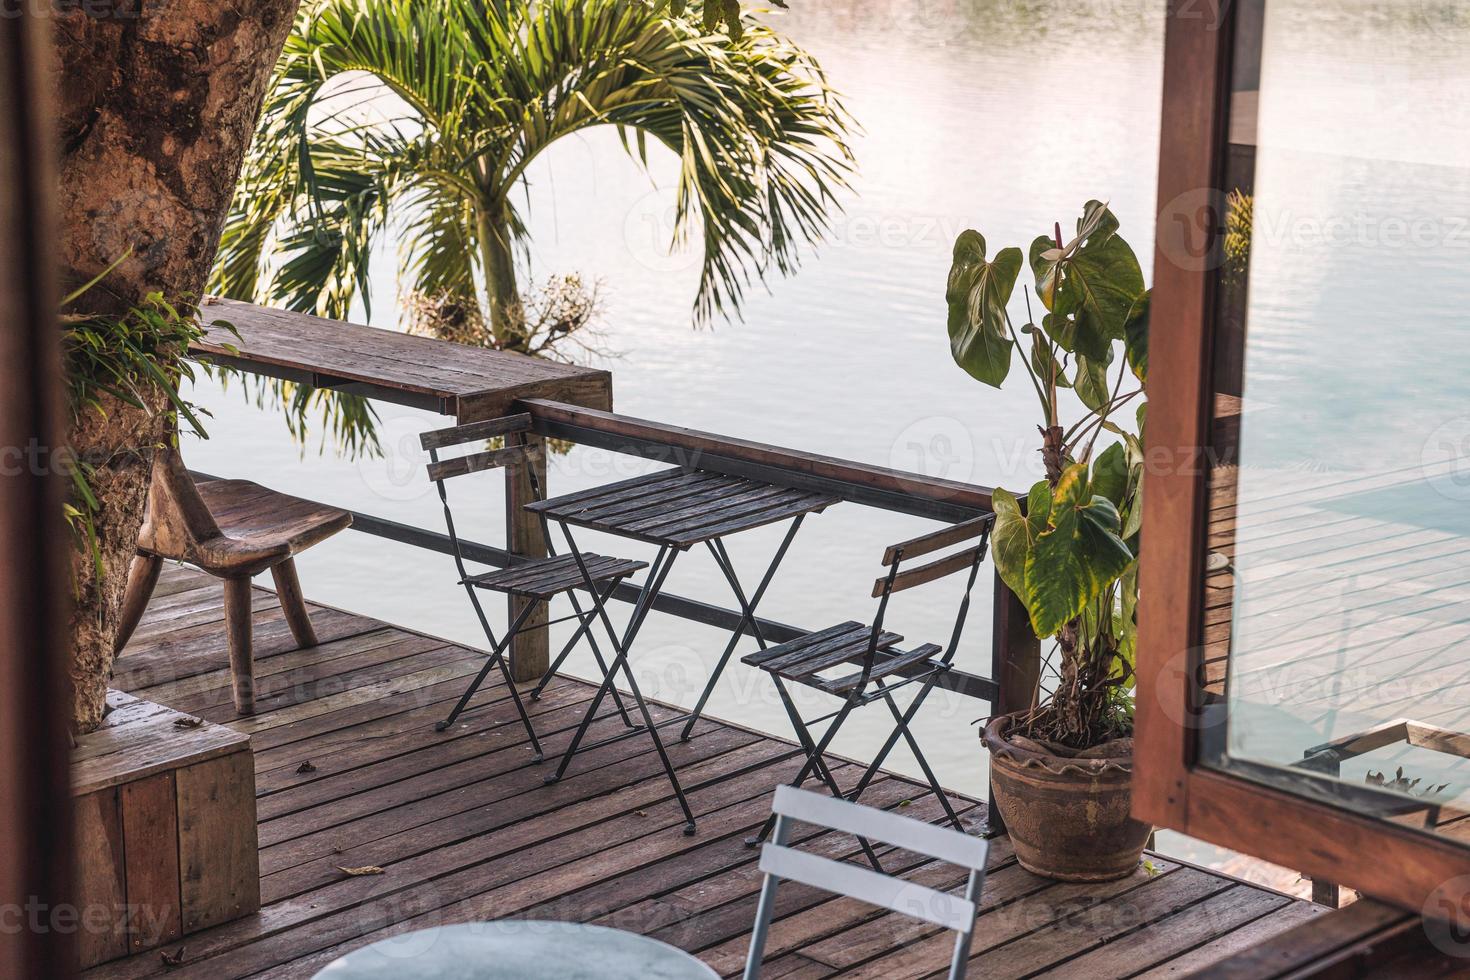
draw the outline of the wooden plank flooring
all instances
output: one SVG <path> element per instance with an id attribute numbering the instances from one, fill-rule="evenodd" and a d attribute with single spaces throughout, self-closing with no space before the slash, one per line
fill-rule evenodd
<path id="1" fill-rule="evenodd" d="M 772 786 L 793 776 L 800 762 L 792 744 L 720 722 L 704 720 L 691 741 L 670 748 L 700 821 L 697 837 L 682 836 L 683 819 L 646 739 L 629 739 L 581 754 L 560 784 L 543 786 L 504 688 L 488 683 L 471 711 L 448 733 L 432 730 L 483 660 L 474 650 L 313 604 L 319 647 L 297 650 L 271 593 L 260 591 L 255 608 L 258 715 L 236 719 L 231 705 L 219 583 L 191 570 L 168 569 L 143 624 L 116 667 L 115 684 L 126 691 L 252 734 L 256 765 L 263 908 L 259 914 L 181 939 L 183 965 L 169 968 L 156 950 L 94 968 L 88 978 L 309 976 L 334 958 L 369 941 L 434 924 L 514 916 L 590 921 L 651 935 L 693 952 L 727 976 L 742 969 L 759 882 L 754 853 L 741 843 L 767 815 Z M 990 977 L 1182 975 L 1289 928 L 1315 913 L 1312 907 L 1220 875 L 1159 858 L 1124 881 L 1092 886 L 1049 882 L 1020 869 L 1005 838 L 995 841 L 975 939 L 972 975 Z M 934 928 L 795 885 L 782 887 L 768 949 L 766 977 L 925 977 L 947 969 L 951 939 Z M 549 754 L 563 749 L 593 689 L 569 678 L 551 685 L 533 713 Z M 864 801 L 932 821 L 941 815 L 935 801 L 907 779 L 889 775 L 876 780 Z M 932 887 L 957 889 L 964 878 L 957 870 L 902 852 L 888 852 L 886 867 Z M 829 833 L 805 838 L 802 846 L 836 858 L 858 855 L 853 839 Z M 966 802 L 963 815 L 977 829 L 983 822 L 983 805 Z M 383 874 L 352 876 L 341 869 L 370 866 Z M 619 722 L 609 718 L 595 727 L 609 734 Z"/>

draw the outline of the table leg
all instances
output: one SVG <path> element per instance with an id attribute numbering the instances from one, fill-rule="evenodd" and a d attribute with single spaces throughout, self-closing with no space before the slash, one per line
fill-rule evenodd
<path id="1" fill-rule="evenodd" d="M 545 782 L 552 783 L 561 779 L 585 736 L 603 700 L 612 688 L 617 674 L 620 669 L 628 681 L 634 700 L 686 819 L 685 834 L 692 835 L 695 831 L 695 819 L 658 731 L 628 661 L 629 650 L 673 564 L 678 552 L 666 546 L 658 553 L 622 638 L 618 641 L 604 609 L 599 611 L 614 643 L 614 656 L 607 674 L 566 751 L 556 772 L 547 776 Z M 577 557 L 584 576 L 588 577 L 585 567 Z M 572 543 L 573 554 L 580 554 Z"/>
<path id="2" fill-rule="evenodd" d="M 681 741 L 688 741 L 711 695 L 730 659 L 746 626 L 750 627 L 761 649 L 766 649 L 767 644 L 760 630 L 755 611 L 791 545 L 805 515 L 799 515 L 793 521 L 751 599 L 747 601 L 727 552 L 721 540 L 717 538 L 707 543 L 715 562 L 725 576 L 740 606 L 742 615 L 681 732 Z"/>

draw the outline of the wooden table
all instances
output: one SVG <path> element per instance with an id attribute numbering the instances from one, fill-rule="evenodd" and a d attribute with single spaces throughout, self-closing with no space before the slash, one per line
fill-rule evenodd
<path id="1" fill-rule="evenodd" d="M 677 467 L 614 484 L 526 505 L 526 510 L 561 525 L 570 554 L 579 551 L 569 527 L 579 526 L 655 545 L 659 548 L 621 640 L 615 640 L 614 656 L 602 684 L 590 704 L 555 773 L 546 777 L 548 783 L 562 779 L 606 696 L 613 690 L 617 673 L 622 669 L 645 725 L 584 748 L 591 749 L 645 730 L 649 735 L 687 820 L 685 835 L 695 833 L 695 820 L 658 731 L 663 725 L 684 724 L 681 741 L 688 741 L 745 628 L 749 627 L 763 650 L 766 645 L 755 611 L 806 515 L 838 503 L 840 498 L 823 492 L 779 486 L 744 477 Z M 677 555 L 700 543 L 706 545 L 740 605 L 741 616 L 691 713 L 654 724 L 627 659 L 644 618 L 659 594 Z M 725 537 L 786 520 L 792 521 L 757 588 L 748 599 L 722 541 Z M 585 585 L 597 596 L 597 584 L 588 576 Z"/>
<path id="2" fill-rule="evenodd" d="M 611 410 L 611 375 L 608 371 L 554 362 L 514 353 L 474 347 L 241 302 L 210 297 L 200 312 L 206 324 L 220 319 L 234 326 L 239 338 L 220 328 L 210 330 L 204 341 L 191 346 L 191 354 L 198 359 L 252 373 L 432 411 L 455 418 L 460 424 L 506 415 L 517 400 L 524 398 L 550 399 L 602 410 Z"/>
<path id="3" fill-rule="evenodd" d="M 189 351 L 196 359 L 250 373 L 431 411 L 452 417 L 460 424 L 504 416 L 522 398 L 549 399 L 605 411 L 612 410 L 611 372 L 322 318 L 300 313 L 212 297 L 206 299 L 200 315 L 206 324 L 222 320 L 233 326 L 238 336 L 217 326 Z M 521 508 L 534 498 L 525 468 L 507 469 L 507 550 L 528 557 L 543 557 L 547 551 L 539 522 Z M 533 628 L 545 621 L 545 609 L 535 612 L 511 647 L 511 668 L 517 681 L 540 677 L 549 663 L 546 630 Z M 510 598 L 510 614 L 513 620 L 525 600 Z M 546 486 L 543 462 L 537 475 Z"/>

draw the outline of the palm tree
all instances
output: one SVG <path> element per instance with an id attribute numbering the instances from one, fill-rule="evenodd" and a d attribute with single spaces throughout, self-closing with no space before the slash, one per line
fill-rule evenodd
<path id="1" fill-rule="evenodd" d="M 407 283 L 414 326 L 499 348 L 546 353 L 580 324 L 529 314 L 517 276 L 517 248 L 525 244 L 527 225 L 513 194 L 540 153 L 562 137 L 603 125 L 618 127 L 626 149 L 646 167 L 651 139 L 679 157 L 674 242 L 686 241 L 696 223 L 704 229 L 703 266 L 692 314 L 697 324 L 737 310 L 745 288 L 773 268 L 785 275 L 796 266 L 801 248 L 826 234 L 851 168 L 849 118 L 812 58 L 770 27 L 748 20 L 729 33 L 684 5 L 632 0 L 319 0 L 304 7 L 267 96 L 259 133 L 226 228 L 212 288 L 222 294 L 342 318 L 354 297 L 367 295 L 367 263 L 375 238 L 391 227 L 402 241 L 399 275 Z M 403 108 L 384 115 L 385 100 Z M 710 0 L 726 12 L 730 0 Z"/>

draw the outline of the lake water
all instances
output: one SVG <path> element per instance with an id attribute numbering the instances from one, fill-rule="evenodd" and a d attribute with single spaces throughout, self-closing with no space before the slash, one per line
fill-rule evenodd
<path id="1" fill-rule="evenodd" d="M 576 272 L 602 281 L 618 411 L 700 429 L 983 484 L 1023 488 L 1039 477 L 1035 397 L 1019 375 L 1004 393 L 980 386 L 952 364 L 947 344 L 943 295 L 952 241 L 973 225 L 996 247 L 1027 244 L 1058 221 L 1068 228 L 1090 197 L 1109 201 L 1134 249 L 1151 265 L 1162 55 L 1162 0 L 1095 0 L 1064 4 L 962 0 L 794 0 L 773 19 L 819 58 L 865 132 L 853 142 L 860 169 L 832 242 L 810 257 L 797 276 L 751 292 L 743 321 L 695 331 L 689 313 L 698 271 L 693 254 L 667 254 L 675 161 L 656 158 L 652 181 L 626 155 L 610 130 L 568 140 L 546 152 L 529 174 L 532 276 Z M 185 447 L 191 466 L 426 527 L 442 528 L 438 503 L 422 475 L 416 434 L 445 420 L 391 405 L 380 406 L 387 459 L 355 462 L 318 450 L 318 434 L 301 454 L 278 415 L 206 383 L 194 396 L 213 410 L 212 441 Z M 310 551 L 299 562 L 311 598 L 473 645 L 485 645 L 447 558 L 348 532 Z M 808 520 L 761 610 L 768 617 L 814 628 L 873 615 L 868 593 L 883 546 L 924 529 L 924 522 L 843 504 Z M 641 635 L 634 662 L 649 695 L 688 704 L 724 645 L 722 634 L 655 614 Z M 989 706 L 939 693 L 932 697 L 916 726 L 942 781 L 957 790 L 983 796 L 987 766 L 973 723 Z M 711 704 L 711 714 L 787 736 L 790 729 L 765 675 L 735 664 Z M 949 580 L 899 597 L 890 621 L 913 642 L 947 640 L 962 583 Z M 564 492 L 640 473 L 644 464 L 579 449 L 553 462 L 552 491 Z M 734 605 L 709 557 L 692 551 L 675 569 L 668 590 Z M 989 581 L 983 578 L 957 662 L 964 670 L 989 673 Z M 884 711 L 860 712 L 834 746 L 839 754 L 867 758 L 889 731 Z M 733 559 L 744 580 L 756 580 L 780 535 L 777 529 L 732 538 Z M 391 244 L 375 262 L 374 326 L 395 327 L 394 249 Z M 469 509 L 468 536 L 499 540 L 498 480 L 490 479 Z M 585 536 L 583 547 L 637 555 L 638 548 Z M 898 750 L 889 766 L 917 774 L 907 750 Z M 591 658 L 583 655 L 573 670 L 587 676 Z"/>

